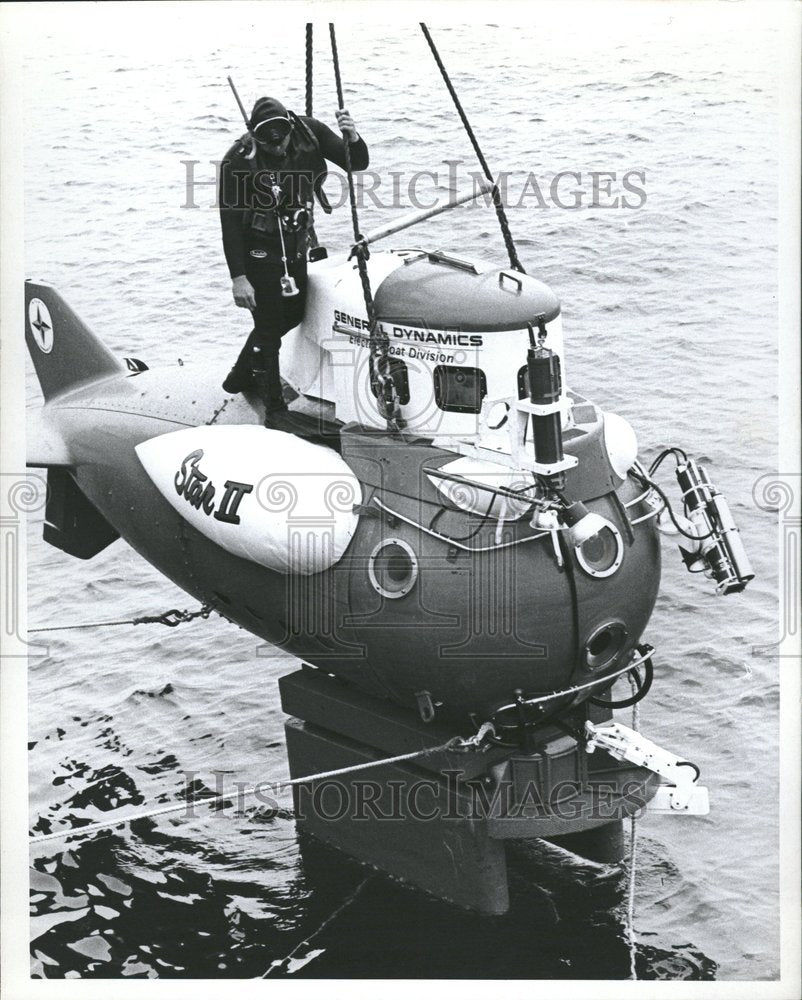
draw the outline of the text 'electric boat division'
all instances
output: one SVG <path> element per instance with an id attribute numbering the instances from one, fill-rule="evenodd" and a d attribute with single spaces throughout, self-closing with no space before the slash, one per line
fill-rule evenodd
<path id="1" fill-rule="evenodd" d="M 560 303 L 552 289 L 524 272 L 512 251 L 508 267 L 486 265 L 449 252 L 409 247 L 368 252 L 368 247 L 435 213 L 423 212 L 367 235 L 341 254 L 311 251 L 305 319 L 282 342 L 282 375 L 292 391 L 288 411 L 267 418 L 255 396 L 225 394 L 219 367 L 189 364 L 157 370 L 113 355 L 48 284 L 26 281 L 26 338 L 45 401 L 29 432 L 29 464 L 49 470 L 45 539 L 70 555 L 88 560 L 120 537 L 176 584 L 227 619 L 298 657 L 304 666 L 279 680 L 292 778 L 402 757 L 367 771 L 382 790 L 360 814 L 336 815 L 344 794 L 359 797 L 362 771 L 295 785 L 297 825 L 365 862 L 451 901 L 496 914 L 509 907 L 504 841 L 543 837 L 597 856 L 617 850 L 622 819 L 646 805 L 674 813 L 704 813 L 708 802 L 694 766 L 613 720 L 613 710 L 643 698 L 652 682 L 654 651 L 643 639 L 660 583 L 660 528 L 675 535 L 687 568 L 711 577 L 719 594 L 741 591 L 753 575 L 726 502 L 699 464 L 677 447 L 659 454 L 648 470 L 639 462 L 636 435 L 627 421 L 568 388 Z M 667 457 L 674 460 L 683 513 L 676 512 L 654 476 Z M 502 219 L 498 189 L 489 181 L 470 197 L 488 196 Z M 611 688 L 626 676 L 634 693 L 615 702 Z"/>

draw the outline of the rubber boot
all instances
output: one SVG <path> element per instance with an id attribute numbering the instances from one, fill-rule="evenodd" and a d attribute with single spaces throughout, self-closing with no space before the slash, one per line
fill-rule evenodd
<path id="1" fill-rule="evenodd" d="M 225 392 L 231 394 L 237 394 L 254 388 L 254 383 L 252 373 L 245 369 L 239 369 L 236 364 L 231 370 L 222 384 L 222 387 Z"/>
<path id="2" fill-rule="evenodd" d="M 234 395 L 255 388 L 252 373 L 252 361 L 253 349 L 252 344 L 253 332 L 246 342 L 235 364 L 222 384 L 223 391 Z"/>
<path id="3" fill-rule="evenodd" d="M 267 419 L 269 415 L 288 409 L 283 397 L 278 358 L 278 353 L 261 351 L 258 356 L 261 367 L 252 369 L 252 375 L 257 394 L 265 406 L 265 423 L 268 427 Z"/>

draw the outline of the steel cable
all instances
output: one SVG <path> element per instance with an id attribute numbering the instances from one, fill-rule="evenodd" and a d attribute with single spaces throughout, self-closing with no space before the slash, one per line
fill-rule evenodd
<path id="1" fill-rule="evenodd" d="M 493 203 L 508 254 L 511 266 L 520 273 L 526 273 L 518 257 L 517 252 L 503 205 L 498 187 L 476 138 L 429 31 L 425 23 L 420 22 L 420 26 L 475 152 L 487 180 L 493 185 L 492 190 Z"/>
<path id="2" fill-rule="evenodd" d="M 214 609 L 212 605 L 205 604 L 195 612 L 189 612 L 185 610 L 171 609 L 159 615 L 143 616 L 132 619 L 85 623 L 71 625 L 44 627 L 39 627 L 27 630 L 29 634 L 90 628 L 126 625 L 153 624 L 161 624 L 171 628 L 198 618 L 208 619 Z"/>
<path id="3" fill-rule="evenodd" d="M 359 223 L 349 143 L 344 137 L 344 151 L 354 238 L 354 244 L 351 255 L 356 257 L 369 324 L 371 375 L 375 376 L 379 389 L 377 396 L 380 410 L 390 429 L 400 431 L 402 424 L 397 390 L 390 373 L 389 339 L 378 323 L 367 266 L 369 251 L 359 228 Z M 330 22 L 329 27 L 338 104 L 340 108 L 344 108 L 344 101 L 335 29 L 334 24 Z"/>
<path id="4" fill-rule="evenodd" d="M 103 821 L 29 837 L 29 845 L 38 844 L 74 836 L 81 837 L 90 836 L 100 831 L 142 820 L 178 812 L 196 806 L 213 806 L 238 797 L 249 798 L 270 787 L 280 790 L 386 765 L 409 761 L 441 752 L 461 752 L 478 748 L 485 737 L 487 730 L 481 730 L 476 736 L 467 738 L 455 737 L 444 744 L 373 761 L 369 761 L 291 779 L 264 782 L 231 792 L 194 800 L 174 803 L 125 816 L 112 817 Z"/>
<path id="5" fill-rule="evenodd" d="M 305 113 L 307 117 L 312 117 L 313 113 L 313 23 L 306 23 L 305 69 Z"/>
<path id="6" fill-rule="evenodd" d="M 634 925 L 637 849 L 637 816 L 634 811 L 630 817 L 630 827 L 628 873 L 627 919 L 627 931 L 630 961 L 630 980 L 637 980 L 636 958 L 637 954 L 637 940 Z M 632 728 L 635 732 L 639 732 L 639 697 L 632 704 Z M 636 697 L 636 686 L 633 674 L 629 674 L 629 678 L 632 691 L 632 698 Z"/>

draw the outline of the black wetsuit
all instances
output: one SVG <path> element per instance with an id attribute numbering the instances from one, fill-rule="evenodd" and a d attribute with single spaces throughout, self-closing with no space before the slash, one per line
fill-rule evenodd
<path id="1" fill-rule="evenodd" d="M 221 164 L 219 201 L 224 252 L 232 279 L 245 274 L 255 290 L 254 328 L 235 365 L 233 382 L 245 386 L 250 373 L 267 373 L 257 388 L 278 406 L 278 354 L 282 336 L 302 321 L 306 298 L 308 231 L 314 194 L 320 194 L 326 175 L 326 160 L 345 170 L 344 140 L 322 123 L 309 117 L 298 117 L 284 157 L 271 157 L 258 147 L 255 157 L 247 159 L 253 143 L 247 134 L 230 148 Z M 281 278 L 284 273 L 278 223 L 280 213 L 289 273 L 295 280 L 300 294 L 289 297 L 281 295 Z M 350 144 L 351 165 L 354 170 L 364 170 L 370 160 L 365 142 L 361 138 Z M 276 183 L 281 187 L 278 215 L 272 189 Z M 323 208 L 330 210 L 322 197 Z"/>

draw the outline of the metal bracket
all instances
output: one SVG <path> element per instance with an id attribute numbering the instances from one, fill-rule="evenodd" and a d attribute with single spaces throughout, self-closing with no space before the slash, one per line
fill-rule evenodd
<path id="1" fill-rule="evenodd" d="M 421 719 L 424 723 L 430 723 L 435 718 L 435 709 L 430 692 L 426 689 L 415 693 L 418 711 Z"/>
<path id="2" fill-rule="evenodd" d="M 531 471 L 538 475 L 544 475 L 549 476 L 560 472 L 564 472 L 578 465 L 578 457 L 570 455 L 565 455 L 561 461 L 550 464 L 541 463 L 533 460 L 529 465 Z"/>
<path id="3" fill-rule="evenodd" d="M 708 789 L 704 786 L 694 785 L 690 799 L 684 807 L 676 806 L 673 786 L 666 784 L 660 784 L 657 789 L 653 798 L 648 802 L 646 807 L 648 812 L 663 814 L 709 815 L 710 809 Z"/>
<path id="4" fill-rule="evenodd" d="M 638 766 L 645 767 L 666 779 L 654 806 L 655 811 L 701 815 L 709 814 L 709 800 L 707 788 L 696 784 L 699 776 L 698 767 L 662 748 L 633 730 L 619 723 L 598 726 L 586 721 L 585 732 L 588 739 L 586 750 L 591 754 L 598 746 L 617 760 L 625 760 Z"/>
<path id="5" fill-rule="evenodd" d="M 564 568 L 564 562 L 560 545 L 559 536 L 559 528 L 555 527 L 549 530 L 551 540 L 555 559 L 558 569 L 561 570 Z"/>
<path id="6" fill-rule="evenodd" d="M 508 423 L 510 447 L 514 463 L 520 468 L 530 469 L 539 475 L 552 475 L 578 466 L 578 457 L 566 453 L 560 462 L 548 465 L 536 462 L 526 449 L 525 440 L 530 414 L 536 412 L 541 415 L 558 412 L 562 406 L 559 400 L 541 407 L 528 401 L 510 398 L 506 400 L 511 408 L 510 419 Z"/>
<path id="7" fill-rule="evenodd" d="M 369 504 L 355 503 L 352 507 L 352 512 L 357 515 L 369 517 L 377 519 L 381 519 L 381 513 L 378 508 Z"/>
<path id="8" fill-rule="evenodd" d="M 528 414 L 532 414 L 540 416 L 545 416 L 559 412 L 562 408 L 562 404 L 559 399 L 552 403 L 540 404 L 533 403 L 526 399 L 514 400 L 514 405 L 517 410 Z"/>
<path id="9" fill-rule="evenodd" d="M 475 262 L 461 258 L 451 254 L 438 250 L 426 253 L 429 262 L 445 264 L 461 270 L 465 270 L 474 274 L 480 274 L 480 271 Z"/>

